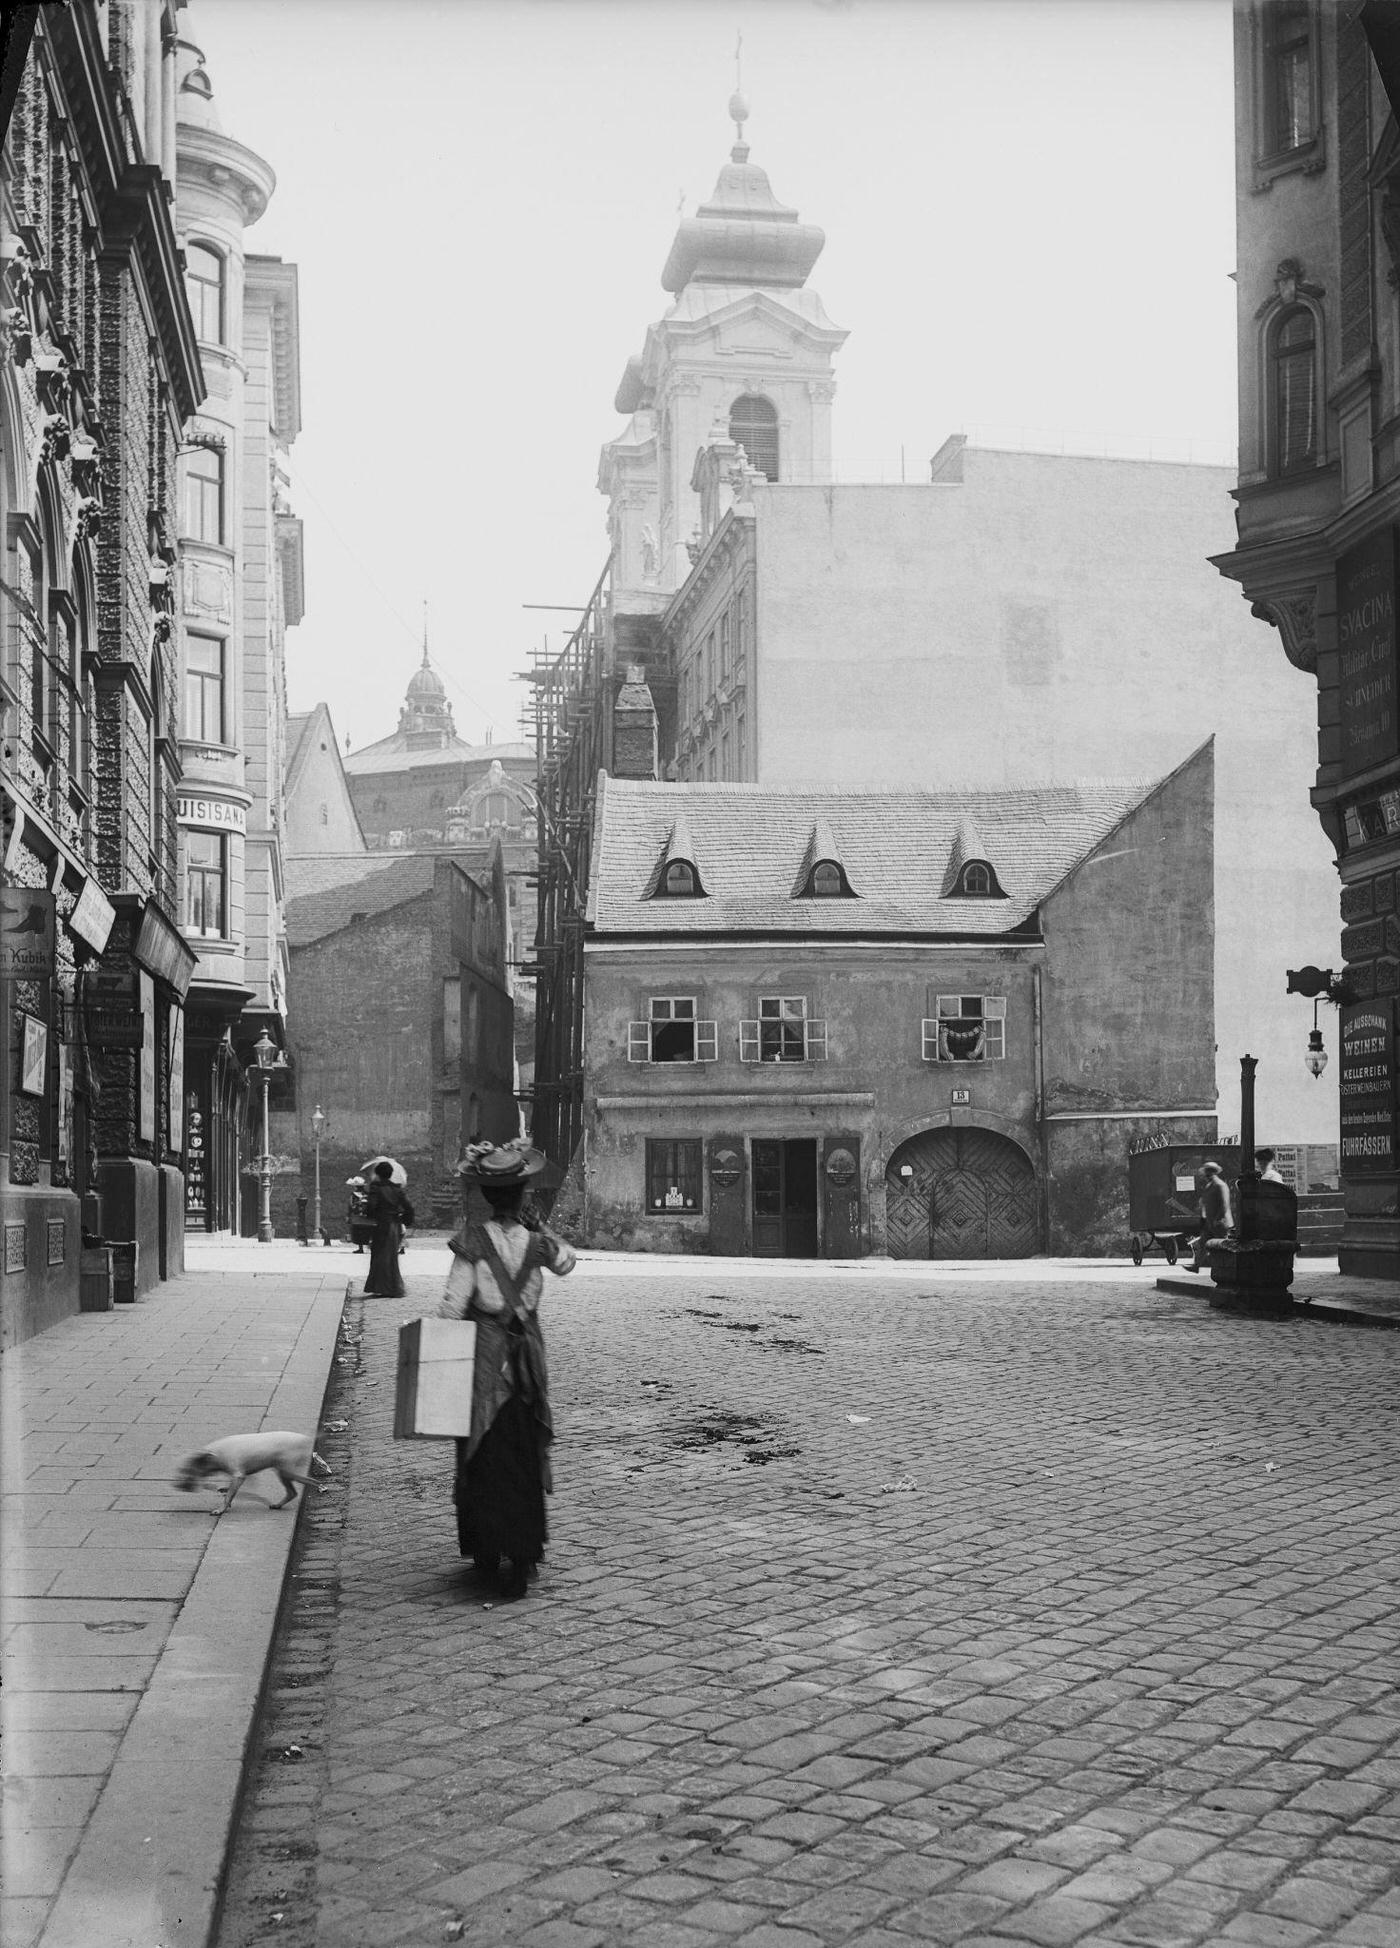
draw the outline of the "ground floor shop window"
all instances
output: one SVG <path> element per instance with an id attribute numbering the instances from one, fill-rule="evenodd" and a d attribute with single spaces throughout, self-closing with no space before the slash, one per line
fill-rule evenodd
<path id="1" fill-rule="evenodd" d="M 647 1210 L 650 1215 L 666 1215 L 689 1212 L 697 1215 L 702 1208 L 702 1145 L 699 1139 L 662 1140 L 648 1139 L 646 1144 Z"/>

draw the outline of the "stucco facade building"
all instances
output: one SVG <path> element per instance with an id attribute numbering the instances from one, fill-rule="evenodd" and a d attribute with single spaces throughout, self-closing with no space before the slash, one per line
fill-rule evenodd
<path id="1" fill-rule="evenodd" d="M 1273 687 L 1306 687 L 1315 727 L 1307 774 L 1293 789 L 1301 811 L 1304 785 L 1341 879 L 1339 952 L 1313 954 L 1290 923 L 1280 934 L 1291 964 L 1332 972 L 1339 1016 L 1326 1009 L 1321 1026 L 1340 1080 L 1340 1147 L 1346 1218 L 1340 1254 L 1344 1272 L 1400 1278 L 1400 1091 L 1397 1086 L 1397 1007 L 1400 1003 L 1400 687 L 1395 614 L 1400 550 L 1400 135 L 1400 51 L 1391 8 L 1297 0 L 1262 7 L 1252 0 L 1235 11 L 1237 254 L 1240 444 L 1235 547 L 1215 557 L 1262 623 L 1272 624 Z M 1299 1041 L 1309 1024 L 1306 1000 L 1293 1002 Z"/>
<path id="2" fill-rule="evenodd" d="M 246 251 L 245 230 L 263 215 L 276 183 L 270 165 L 223 130 L 201 52 L 188 38 L 179 43 L 177 218 L 207 391 L 186 430 L 181 458 L 181 568 L 178 580 L 181 664 L 179 839 L 183 930 L 198 959 L 188 1004 L 184 1051 L 189 1151 L 186 1175 L 186 1221 L 191 1230 L 250 1231 L 257 1218 L 262 1089 L 249 1081 L 254 1045 L 264 1032 L 285 1053 L 288 975 L 283 788 L 286 746 L 285 637 L 303 614 L 301 523 L 288 507 L 283 464 L 300 427 L 297 267 Z"/>
<path id="3" fill-rule="evenodd" d="M 445 853 L 368 857 L 364 874 L 318 884 L 312 861 L 300 860 L 288 913 L 293 1067 L 273 1096 L 272 1147 L 289 1166 L 274 1179 L 274 1215 L 280 1232 L 291 1233 L 297 1193 L 310 1194 L 314 1154 L 309 1120 L 319 1104 L 329 1120 L 320 1155 L 324 1222 L 343 1236 L 344 1182 L 373 1154 L 387 1151 L 404 1164 L 420 1224 L 453 1222 L 461 1195 L 454 1172 L 463 1142 L 476 1135 L 503 1142 L 518 1132 L 507 963 L 510 935 L 500 848 L 487 874 L 471 874 Z"/>
<path id="4" fill-rule="evenodd" d="M 3 543 L 3 946 L 0 1117 L 1 1311 L 6 1343 L 79 1310 L 85 1263 L 91 1304 L 130 1297 L 182 1265 L 182 1011 L 194 961 L 178 926 L 178 665 L 171 590 L 178 566 L 177 443 L 204 385 L 170 209 L 176 165 L 174 9 L 151 0 L 36 8 L 16 26 L 17 91 L 0 165 L 3 330 L 0 334 L 0 539 Z"/>
<path id="5" fill-rule="evenodd" d="M 354 811 L 370 854 L 448 853 L 471 874 L 489 876 L 495 850 L 501 852 L 513 953 L 508 975 L 513 999 L 516 1070 L 522 1092 L 531 1088 L 535 1059 L 535 990 L 519 972 L 535 930 L 535 875 L 539 854 L 534 745 L 518 742 L 474 744 L 458 736 L 444 680 L 429 660 L 426 629 L 421 662 L 409 677 L 396 729 L 391 734 L 344 756 L 343 768 Z"/>
<path id="6" fill-rule="evenodd" d="M 585 937 L 584 1132 L 569 1211 L 589 1244 L 630 1249 L 811 1257 L 976 1257 L 1126 1250 L 1128 1150 L 1136 1142 L 1209 1143 L 1216 1135 L 1212 1018 L 1212 753 L 1208 744 L 1160 781 L 954 792 L 856 791 L 601 781 Z"/>
<path id="7" fill-rule="evenodd" d="M 916 484 L 837 483 L 830 464 L 834 357 L 844 339 L 811 287 L 823 234 L 778 203 L 743 139 L 744 103 L 732 103 L 740 134 L 710 200 L 681 225 L 661 280 L 673 302 L 626 368 L 616 402 L 626 425 L 603 449 L 598 482 L 608 501 L 609 567 L 574 637 L 556 662 L 535 673 L 542 796 L 553 841 L 543 852 L 536 1132 L 562 1160 L 576 1150 L 586 1079 L 578 1057 L 584 953 L 576 916 L 589 875 L 596 771 L 690 783 L 950 789 L 1160 772 L 1216 738 L 1215 977 L 1216 1087 L 1228 1122 L 1236 1115 L 1240 1054 L 1257 1056 L 1260 1140 L 1325 1145 L 1336 1133 L 1336 1068 L 1316 1079 L 1304 1069 L 1295 1003 L 1285 996 L 1286 961 L 1336 956 L 1338 927 L 1331 850 L 1285 779 L 1308 768 L 1314 732 L 1308 686 L 1274 681 L 1260 633 L 1219 584 L 1208 560 L 1234 478 L 1226 468 L 986 450 L 951 437 Z"/>

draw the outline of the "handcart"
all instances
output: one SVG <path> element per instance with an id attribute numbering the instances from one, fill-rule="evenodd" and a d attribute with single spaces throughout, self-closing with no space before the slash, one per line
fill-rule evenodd
<path id="1" fill-rule="evenodd" d="M 1129 1195 L 1130 1251 L 1133 1263 L 1141 1266 L 1147 1253 L 1160 1248 L 1167 1264 L 1172 1266 L 1200 1231 L 1197 1176 L 1208 1157 L 1218 1161 L 1229 1180 L 1240 1172 L 1240 1157 L 1237 1148 L 1195 1145 L 1166 1145 L 1133 1153 L 1129 1157 Z"/>

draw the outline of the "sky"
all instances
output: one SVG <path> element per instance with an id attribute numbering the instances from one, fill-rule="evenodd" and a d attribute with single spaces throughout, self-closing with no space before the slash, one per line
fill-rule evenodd
<path id="1" fill-rule="evenodd" d="M 191 0 L 180 26 L 204 51 L 224 129 L 273 165 L 279 186 L 246 246 L 299 265 L 303 429 L 291 452 L 292 503 L 305 523 L 306 618 L 287 638 L 290 707 L 326 702 L 355 749 L 392 732 L 427 622 L 430 658 L 446 681 L 460 736 L 517 739 L 532 654 L 562 646 L 571 617 L 525 604 L 583 605 L 605 564 L 605 503 L 595 489 L 599 449 L 624 426 L 612 402 L 625 363 L 669 304 L 659 278 L 679 218 L 708 197 L 735 133 L 727 115 L 739 43 L 752 161 L 767 169 L 776 195 L 827 234 L 810 283 L 849 338 L 837 356 L 832 448 L 841 478 L 916 479 L 952 431 L 1003 443 L 1233 463 L 1236 421 L 1232 55 L 1230 0 L 323 0 Z M 1229 504 L 1222 505 L 1221 549 L 1234 538 Z"/>

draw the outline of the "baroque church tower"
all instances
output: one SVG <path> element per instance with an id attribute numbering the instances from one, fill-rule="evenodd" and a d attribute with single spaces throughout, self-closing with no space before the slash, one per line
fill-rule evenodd
<path id="1" fill-rule="evenodd" d="M 601 451 L 598 486 L 607 499 L 616 607 L 633 614 L 658 614 L 690 571 L 689 545 L 701 526 L 700 494 L 692 479 L 698 453 L 720 438 L 743 448 L 749 467 L 770 479 L 823 483 L 829 476 L 833 356 L 848 334 L 830 322 L 818 294 L 805 283 L 825 243 L 824 233 L 775 198 L 765 170 L 750 162 L 743 129 L 750 111 L 738 92 L 728 104 L 737 136 L 711 197 L 679 225 L 660 280 L 675 300 L 663 318 L 648 329 L 642 352 L 628 361 L 614 402 L 628 427 Z"/>

